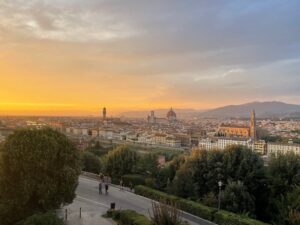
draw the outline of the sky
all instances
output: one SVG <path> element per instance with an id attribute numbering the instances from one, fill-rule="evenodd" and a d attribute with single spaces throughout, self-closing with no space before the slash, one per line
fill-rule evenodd
<path id="1" fill-rule="evenodd" d="M 237 104 L 255 101 L 281 101 L 300 104 L 300 0 L 249 0 L 245 1 L 235 0 L 193 0 L 127 0 L 0 0 L 0 115 L 96 115 L 104 105 L 112 115 L 124 111 L 175 107 L 180 108 L 207 109 L 230 104 Z"/>

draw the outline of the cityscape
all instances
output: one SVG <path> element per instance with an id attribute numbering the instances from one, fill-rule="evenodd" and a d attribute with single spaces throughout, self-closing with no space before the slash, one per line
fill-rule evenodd
<path id="1" fill-rule="evenodd" d="M 163 1 L 129 0 L 0 0 L 0 225 L 300 225 L 300 0 L 264 0 L 224 0 L 220 1 L 196 0 L 167 0 Z"/>

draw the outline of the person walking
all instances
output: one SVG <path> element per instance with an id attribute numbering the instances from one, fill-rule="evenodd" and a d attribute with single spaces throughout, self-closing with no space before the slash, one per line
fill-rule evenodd
<path id="1" fill-rule="evenodd" d="M 104 177 L 105 189 L 105 194 L 108 194 L 109 182 L 108 176 L 106 176 Z"/>
<path id="2" fill-rule="evenodd" d="M 99 185 L 99 195 L 102 194 L 102 186 L 103 180 L 100 180 Z"/>
<path id="3" fill-rule="evenodd" d="M 130 182 L 129 186 L 130 188 L 131 193 L 133 190 L 133 186 L 132 182 Z"/>
<path id="4" fill-rule="evenodd" d="M 123 182 L 122 177 L 120 180 L 120 190 L 123 190 L 124 183 Z"/>

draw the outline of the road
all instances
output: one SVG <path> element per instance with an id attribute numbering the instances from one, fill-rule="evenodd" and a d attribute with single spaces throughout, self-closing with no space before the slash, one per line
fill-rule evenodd
<path id="1" fill-rule="evenodd" d="M 152 207 L 152 201 L 149 199 L 135 194 L 128 191 L 121 191 L 119 188 L 111 186 L 107 195 L 99 195 L 98 190 L 98 181 L 88 178 L 81 176 L 79 179 L 79 184 L 76 192 L 77 196 L 75 201 L 85 202 L 83 203 L 92 206 L 96 206 L 103 212 L 109 208 L 112 202 L 116 203 L 116 209 L 131 209 L 136 211 L 149 217 L 149 213 Z M 192 225 L 212 225 L 215 224 L 197 217 L 187 213 L 182 214 L 183 219 L 187 221 Z"/>

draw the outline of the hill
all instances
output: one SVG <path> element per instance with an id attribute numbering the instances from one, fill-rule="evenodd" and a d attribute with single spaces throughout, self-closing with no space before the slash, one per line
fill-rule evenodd
<path id="1" fill-rule="evenodd" d="M 254 102 L 238 105 L 231 105 L 218 108 L 200 113 L 200 117 L 224 118 L 235 117 L 241 117 L 239 118 L 249 117 L 252 110 L 256 110 L 256 116 L 261 118 L 278 117 L 298 117 L 300 114 L 300 105 L 289 104 L 282 102 L 273 101 L 271 102 Z"/>

